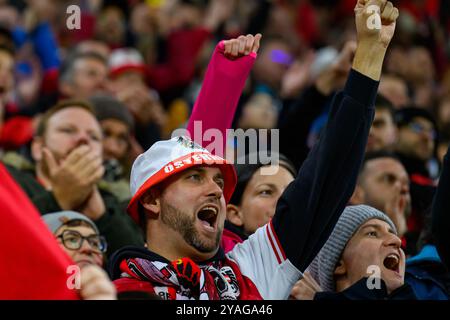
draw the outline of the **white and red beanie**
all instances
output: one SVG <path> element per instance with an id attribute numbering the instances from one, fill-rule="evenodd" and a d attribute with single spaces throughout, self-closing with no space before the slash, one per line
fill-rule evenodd
<path id="1" fill-rule="evenodd" d="M 120 48 L 114 50 L 110 55 L 108 62 L 110 76 L 113 77 L 117 76 L 124 72 L 132 71 L 142 73 L 144 76 L 146 72 L 146 66 L 143 58 L 141 54 L 136 49 L 132 48 Z"/>
<path id="2" fill-rule="evenodd" d="M 145 152 L 137 157 L 133 164 L 130 179 L 130 186 L 132 198 L 128 206 L 127 211 L 136 223 L 139 223 L 139 218 L 138 207 L 139 199 L 147 190 L 173 175 L 195 166 L 214 166 L 219 168 L 222 172 L 224 180 L 224 198 L 228 204 L 236 184 L 236 175 L 234 166 L 221 157 L 212 154 L 206 149 L 194 142 L 190 138 L 183 136 L 179 136 L 167 140 L 159 141 L 154 144 Z"/>

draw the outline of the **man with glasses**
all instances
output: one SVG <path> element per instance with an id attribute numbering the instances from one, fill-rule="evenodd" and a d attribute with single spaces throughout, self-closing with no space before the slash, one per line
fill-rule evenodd
<path id="1" fill-rule="evenodd" d="M 63 249 L 79 267 L 93 264 L 102 267 L 103 265 L 103 253 L 106 252 L 107 246 L 105 238 L 99 234 L 99 231 L 94 222 L 84 215 L 73 211 L 63 211 L 44 215 L 43 219 L 57 239 Z"/>
<path id="2" fill-rule="evenodd" d="M 397 154 L 408 173 L 411 182 L 410 188 L 412 203 L 412 213 L 408 221 L 407 247 L 406 251 L 411 254 L 415 254 L 416 242 L 421 230 L 423 226 L 423 217 L 426 211 L 431 205 L 433 195 L 435 190 L 432 171 L 432 162 L 435 152 L 437 133 L 437 127 L 433 116 L 426 110 L 413 107 L 410 107 L 398 110 L 395 116 L 398 129 L 398 141 L 396 147 Z"/>

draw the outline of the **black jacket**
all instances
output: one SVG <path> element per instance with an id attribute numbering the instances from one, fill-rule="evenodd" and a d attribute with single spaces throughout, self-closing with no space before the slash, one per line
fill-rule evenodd
<path id="1" fill-rule="evenodd" d="M 341 292 L 319 292 L 314 296 L 314 300 L 417 300 L 413 290 L 408 284 L 406 284 L 393 291 L 392 293 L 388 294 L 386 286 L 384 281 L 380 278 L 380 287 L 378 288 L 371 289 L 367 286 L 367 282 L 368 278 L 362 278 L 362 279 L 343 291 Z"/>
<path id="2" fill-rule="evenodd" d="M 331 102 L 331 108 L 328 121 L 325 130 L 317 143 L 311 150 L 307 158 L 303 163 L 296 178 L 286 189 L 278 201 L 275 215 L 272 220 L 274 229 L 287 258 L 301 271 L 305 270 L 327 240 L 353 192 L 366 147 L 368 135 L 374 115 L 374 103 L 379 83 L 352 69 L 343 91 L 336 94 Z M 290 137 L 294 147 L 303 146 L 303 141 L 299 141 L 295 135 Z"/>

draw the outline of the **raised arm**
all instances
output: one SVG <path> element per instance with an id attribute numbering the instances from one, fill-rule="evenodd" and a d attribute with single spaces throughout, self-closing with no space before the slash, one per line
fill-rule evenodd
<path id="1" fill-rule="evenodd" d="M 272 222 L 275 233 L 287 258 L 301 271 L 305 269 L 325 242 L 346 205 L 354 189 L 359 169 L 362 162 L 368 135 L 374 115 L 374 104 L 384 58 L 389 43 L 394 33 L 398 10 L 389 2 L 381 0 L 359 0 L 355 8 L 355 16 L 357 32 L 357 47 L 351 71 L 344 89 L 334 97 L 326 130 L 315 147 L 310 152 L 294 182 L 289 186 L 279 201 L 276 214 Z M 376 13 L 370 9 L 379 7 L 381 14 L 380 25 L 376 25 Z"/>
<path id="2" fill-rule="evenodd" d="M 245 36 L 241 36 L 236 39 L 221 41 L 216 47 L 207 69 L 200 93 L 195 103 L 187 128 L 194 140 L 208 149 L 212 144 L 217 145 L 214 141 L 203 141 L 202 137 L 204 132 L 209 129 L 214 129 L 219 130 L 223 138 L 220 144 L 221 148 L 210 151 L 221 156 L 224 154 L 226 142 L 226 129 L 230 129 L 238 103 L 246 81 L 257 55 L 261 34 L 254 35 L 256 36 L 249 35 Z"/>
<path id="3" fill-rule="evenodd" d="M 355 9 L 358 43 L 352 68 L 343 91 L 337 94 L 331 103 L 331 111 L 325 131 L 304 162 L 297 177 L 287 188 L 278 202 L 275 215 L 271 222 L 261 228 L 242 245 L 237 245 L 229 256 L 240 265 L 244 275 L 250 278 L 257 286 L 263 297 L 279 299 L 287 298 L 301 271 L 304 271 L 326 241 L 352 194 L 363 157 L 369 131 L 374 115 L 374 105 L 382 64 L 386 50 L 394 32 L 398 11 L 391 3 L 380 0 L 363 1 L 359 0 Z M 371 16 L 366 9 L 373 4 L 381 8 L 382 24 L 379 29 L 368 29 L 367 19 Z M 259 274 L 251 269 L 258 269 Z M 249 260 L 253 261 L 247 265 Z"/>

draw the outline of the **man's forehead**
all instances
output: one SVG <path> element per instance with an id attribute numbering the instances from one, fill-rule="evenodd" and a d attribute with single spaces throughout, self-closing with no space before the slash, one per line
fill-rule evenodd
<path id="1" fill-rule="evenodd" d="M 54 122 L 57 123 L 64 122 L 68 122 L 76 124 L 80 124 L 79 123 L 78 119 L 74 118 L 74 115 L 90 118 L 92 124 L 95 129 L 100 129 L 100 124 L 92 113 L 85 109 L 74 105 L 75 106 L 70 106 L 57 111 L 49 118 L 48 122 L 50 123 Z M 87 122 L 83 121 L 84 125 Z"/>
<path id="2" fill-rule="evenodd" d="M 363 230 L 367 228 L 376 228 L 382 230 L 386 230 L 391 233 L 395 233 L 387 222 L 377 218 L 374 218 L 367 221 L 363 224 L 360 226 L 359 230 Z"/>
<path id="3" fill-rule="evenodd" d="M 60 227 L 57 231 L 56 235 L 62 234 L 64 231 L 68 230 L 80 233 L 83 236 L 88 236 L 97 234 L 95 230 L 92 227 L 85 224 L 80 224 L 82 225 L 74 226 L 64 225 Z"/>
<path id="4" fill-rule="evenodd" d="M 385 118 L 383 117 L 393 118 L 391 113 L 388 108 L 380 107 L 376 109 L 375 114 L 375 118 Z"/>
<path id="5" fill-rule="evenodd" d="M 373 159 L 367 161 L 366 165 L 369 170 L 372 170 L 376 172 L 384 171 L 389 170 L 387 171 L 392 171 L 396 173 L 406 173 L 406 171 L 400 161 L 394 158 L 390 157 L 382 157 Z"/>

